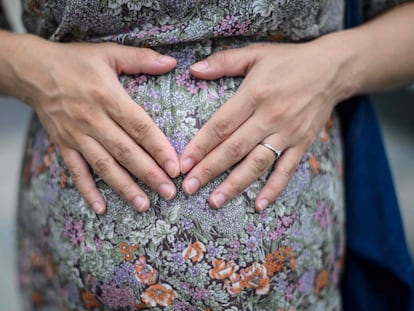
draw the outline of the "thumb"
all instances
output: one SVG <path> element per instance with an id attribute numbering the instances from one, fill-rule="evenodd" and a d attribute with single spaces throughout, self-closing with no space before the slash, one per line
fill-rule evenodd
<path id="1" fill-rule="evenodd" d="M 138 73 L 152 74 L 156 75 L 168 72 L 175 68 L 176 64 L 176 60 L 172 57 L 160 54 L 150 49 L 125 46 L 114 44 L 110 44 L 112 45 L 108 53 L 108 59 L 113 68 L 115 69 L 118 75 L 122 73 L 127 74 L 140 74 Z"/>
<path id="2" fill-rule="evenodd" d="M 190 69 L 191 74 L 198 78 L 211 80 L 226 76 L 245 76 L 248 72 L 256 60 L 258 55 L 257 50 L 253 47 L 245 47 L 243 48 L 239 48 L 220 51 L 215 53 L 203 60 L 192 65 Z"/>

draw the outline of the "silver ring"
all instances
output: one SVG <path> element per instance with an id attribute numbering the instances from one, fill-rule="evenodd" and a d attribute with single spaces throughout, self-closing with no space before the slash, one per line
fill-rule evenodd
<path id="1" fill-rule="evenodd" d="M 265 147 L 271 151 L 274 152 L 275 156 L 276 156 L 276 160 L 277 160 L 281 157 L 282 153 L 282 151 L 277 149 L 266 143 L 262 142 L 259 143 L 259 144 Z"/>

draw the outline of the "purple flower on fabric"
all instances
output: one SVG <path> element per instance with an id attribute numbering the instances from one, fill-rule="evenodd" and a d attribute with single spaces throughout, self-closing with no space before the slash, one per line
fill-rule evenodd
<path id="1" fill-rule="evenodd" d="M 181 154 L 188 142 L 188 141 L 185 135 L 180 131 L 173 134 L 171 138 L 169 139 L 171 144 L 175 149 L 178 155 L 182 155 Z"/>
<path id="2" fill-rule="evenodd" d="M 159 127 L 163 127 L 165 123 L 165 120 L 162 118 L 157 118 L 155 121 L 156 125 Z"/>
<path id="3" fill-rule="evenodd" d="M 196 266 L 191 266 L 189 269 L 192 275 L 197 276 L 200 274 L 200 268 Z"/>
<path id="4" fill-rule="evenodd" d="M 255 235 L 257 239 L 264 240 L 266 238 L 267 232 L 262 228 L 257 228 L 255 232 Z"/>
<path id="5" fill-rule="evenodd" d="M 154 103 L 152 106 L 152 110 L 155 112 L 159 112 L 161 109 L 161 105 L 158 103 Z"/>
<path id="6" fill-rule="evenodd" d="M 135 276 L 135 270 L 133 265 L 129 262 L 122 262 L 121 265 L 115 268 L 113 278 L 114 282 L 119 286 L 121 286 L 125 283 L 127 284 L 131 284 L 138 283 L 137 279 Z"/>
<path id="7" fill-rule="evenodd" d="M 144 102 L 143 104 L 144 110 L 149 111 L 151 110 L 152 106 L 150 102 Z"/>
<path id="8" fill-rule="evenodd" d="M 73 217 L 67 216 L 65 217 L 64 230 L 64 235 L 68 238 L 69 238 L 72 244 L 75 245 L 79 245 L 79 244 L 84 242 L 85 240 L 85 232 L 83 226 L 83 221 L 81 220 L 75 223 L 72 218 Z"/>
<path id="9" fill-rule="evenodd" d="M 286 288 L 286 282 L 284 278 L 283 277 L 279 277 L 276 282 L 276 286 L 279 291 L 281 292 L 285 292 Z"/>
<path id="10" fill-rule="evenodd" d="M 134 307 L 135 303 L 135 296 L 133 292 L 130 288 L 122 287 L 124 288 L 118 288 L 114 282 L 110 284 L 103 284 L 101 287 L 102 292 L 101 297 L 104 304 L 112 308 L 121 308 Z"/>
<path id="11" fill-rule="evenodd" d="M 215 257 L 217 253 L 217 249 L 213 246 L 209 246 L 207 250 L 208 255 L 211 257 Z"/>
<path id="12" fill-rule="evenodd" d="M 186 262 L 185 261 L 181 253 L 176 253 L 174 256 L 174 263 L 178 265 L 182 265 Z"/>
<path id="13" fill-rule="evenodd" d="M 265 222 L 268 222 L 266 221 L 270 220 L 270 218 L 268 214 L 268 212 L 269 211 L 265 210 L 259 213 L 259 215 L 260 219 Z"/>
<path id="14" fill-rule="evenodd" d="M 310 293 L 313 289 L 313 285 L 315 276 L 315 271 L 307 271 L 309 272 L 305 272 L 301 277 L 299 281 L 298 290 L 305 295 Z"/>
<path id="15" fill-rule="evenodd" d="M 330 221 L 331 211 L 330 207 L 328 206 L 323 202 L 318 202 L 314 214 L 314 218 L 315 222 L 319 223 L 319 224 L 322 228 L 326 228 L 330 225 Z"/>
<path id="16" fill-rule="evenodd" d="M 246 246 L 249 251 L 253 252 L 257 250 L 257 242 L 256 238 L 252 236 L 252 237 L 249 238 L 246 242 Z"/>
<path id="17" fill-rule="evenodd" d="M 230 243 L 230 247 L 235 250 L 239 250 L 241 243 L 240 245 L 240 241 L 236 240 L 234 240 Z"/>
<path id="18" fill-rule="evenodd" d="M 192 221 L 193 220 L 185 219 L 183 221 L 182 219 L 182 224 L 183 228 L 187 230 L 192 228 L 194 225 Z"/>
<path id="19" fill-rule="evenodd" d="M 207 300 L 209 296 L 209 292 L 207 289 L 203 289 L 195 288 L 194 289 L 190 289 L 190 297 L 191 295 L 192 299 L 199 300 Z"/>
<path id="20" fill-rule="evenodd" d="M 252 234 L 255 232 L 255 227 L 253 223 L 248 223 L 247 225 L 246 223 L 245 229 L 247 233 Z"/>
<path id="21" fill-rule="evenodd" d="M 184 244 L 184 243 L 180 241 L 176 241 L 174 244 L 174 246 L 177 251 L 181 251 L 183 250 L 185 245 Z"/>

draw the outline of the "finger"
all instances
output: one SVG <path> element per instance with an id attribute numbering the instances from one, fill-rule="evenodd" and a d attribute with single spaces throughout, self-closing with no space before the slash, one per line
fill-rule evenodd
<path id="1" fill-rule="evenodd" d="M 157 164 L 151 156 L 131 139 L 118 125 L 107 119 L 107 122 L 103 121 L 98 125 L 102 130 L 97 132 L 102 134 L 95 137 L 115 159 L 120 164 L 132 174 L 137 177 L 143 182 L 159 193 L 162 197 L 168 200 L 172 199 L 176 195 L 176 190 L 175 186 L 171 180 L 161 168 Z M 109 131 L 110 135 L 106 135 Z"/>
<path id="2" fill-rule="evenodd" d="M 150 204 L 147 196 L 133 180 L 131 177 L 114 159 L 103 147 L 92 138 L 85 136 L 80 146 L 84 157 L 98 176 L 99 176 L 116 192 L 139 211 L 142 212 L 148 209 Z"/>
<path id="3" fill-rule="evenodd" d="M 110 47 L 107 51 L 108 59 L 111 65 L 116 71 L 118 75 L 122 73 L 129 74 L 135 74 L 142 73 L 158 75 L 168 72 L 176 66 L 176 60 L 172 57 L 166 55 L 162 55 L 148 48 L 139 48 L 126 46 L 115 44 L 109 44 Z"/>
<path id="4" fill-rule="evenodd" d="M 209 198 L 210 206 L 217 208 L 221 207 L 226 202 L 242 192 L 269 169 L 277 159 L 274 152 L 266 148 L 261 145 L 257 145 L 248 155 L 230 174 L 211 194 Z"/>
<path id="5" fill-rule="evenodd" d="M 170 143 L 165 135 L 153 121 L 150 116 L 133 101 L 120 85 L 112 88 L 114 92 L 102 98 L 109 115 L 133 140 L 150 154 L 157 163 L 161 167 L 166 171 L 169 176 L 173 178 L 178 176 L 180 172 L 179 162 L 177 154 L 174 148 Z M 101 133 L 108 133 L 108 128 L 103 127 Z M 110 134 L 114 137 L 117 136 Z"/>
<path id="6" fill-rule="evenodd" d="M 183 189 L 187 194 L 191 194 L 195 192 L 201 187 L 217 176 L 222 173 L 245 157 L 267 134 L 262 131 L 255 118 L 251 118 L 227 139 L 204 157 L 187 175 L 183 182 Z"/>
<path id="7" fill-rule="evenodd" d="M 205 59 L 192 65 L 190 68 L 190 73 L 196 77 L 203 79 L 215 79 L 226 76 L 245 76 L 261 54 L 261 50 L 256 47 L 264 45 L 262 44 L 258 44 L 242 48 L 230 49 L 217 52 L 211 55 Z"/>
<path id="8" fill-rule="evenodd" d="M 80 154 L 76 151 L 72 149 L 64 147 L 63 145 L 58 145 L 59 150 L 71 176 L 74 183 L 77 188 L 87 204 L 98 214 L 103 214 L 106 209 L 106 205 L 104 200 L 97 188 L 94 180 L 90 172 L 87 164 Z"/>
<path id="9" fill-rule="evenodd" d="M 255 201 L 255 207 L 257 211 L 261 211 L 268 207 L 268 205 L 274 201 L 286 187 L 288 183 L 295 173 L 296 169 L 300 162 L 307 147 L 305 146 L 299 146 L 287 149 L 276 163 L 275 167 L 266 184 L 259 193 Z"/>
<path id="10" fill-rule="evenodd" d="M 191 141 L 187 145 L 184 149 L 180 158 L 180 164 L 181 172 L 185 174 L 189 171 L 209 153 L 213 149 L 223 141 L 225 140 L 249 118 L 255 110 L 254 98 L 245 91 L 241 91 L 241 87 L 232 98 L 217 110 L 206 124 L 202 127 Z"/>

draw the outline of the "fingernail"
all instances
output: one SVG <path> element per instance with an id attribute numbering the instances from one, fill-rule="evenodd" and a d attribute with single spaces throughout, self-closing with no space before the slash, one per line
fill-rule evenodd
<path id="1" fill-rule="evenodd" d="M 260 211 L 261 211 L 268 207 L 269 203 L 270 202 L 266 199 L 263 199 L 259 200 L 259 201 L 257 205 L 257 209 Z"/>
<path id="2" fill-rule="evenodd" d="M 185 159 L 181 161 L 181 171 L 182 173 L 186 173 L 193 167 L 195 163 L 193 159 L 189 158 L 185 158 Z"/>
<path id="3" fill-rule="evenodd" d="M 192 194 L 198 190 L 200 186 L 200 183 L 198 179 L 194 177 L 193 177 L 186 181 L 185 182 L 184 187 L 186 192 L 189 194 Z"/>
<path id="4" fill-rule="evenodd" d="M 92 205 L 92 209 L 98 214 L 102 214 L 104 212 L 105 206 L 100 202 L 94 202 Z"/>
<path id="5" fill-rule="evenodd" d="M 140 196 L 136 196 L 133 200 L 132 202 L 134 206 L 138 211 L 142 212 L 146 210 L 147 201 L 144 197 Z"/>
<path id="6" fill-rule="evenodd" d="M 170 160 L 167 160 L 164 165 L 164 167 L 166 171 L 170 177 L 177 177 L 179 173 L 179 168 L 174 161 Z"/>
<path id="7" fill-rule="evenodd" d="M 164 198 L 167 200 L 169 200 L 173 198 L 175 194 L 175 187 L 169 184 L 161 184 L 158 189 L 159 194 Z"/>
<path id="8" fill-rule="evenodd" d="M 174 58 L 166 55 L 162 55 L 156 60 L 161 64 L 166 64 L 170 63 L 175 60 Z"/>
<path id="9" fill-rule="evenodd" d="M 209 65 L 207 61 L 206 60 L 202 60 L 204 61 L 201 61 L 192 65 L 190 68 L 195 71 L 200 72 L 206 71 L 208 69 Z"/>
<path id="10" fill-rule="evenodd" d="M 225 202 L 227 199 L 227 198 L 223 193 L 219 192 L 212 195 L 212 200 L 215 206 L 214 207 L 218 208 L 222 206 Z"/>

